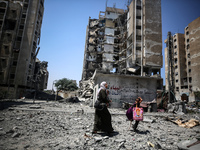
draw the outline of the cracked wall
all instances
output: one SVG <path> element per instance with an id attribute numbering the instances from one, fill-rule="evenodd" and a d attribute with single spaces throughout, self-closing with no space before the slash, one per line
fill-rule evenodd
<path id="1" fill-rule="evenodd" d="M 0 55 L 1 53 L 0 62 L 0 85 L 8 87 L 14 87 L 14 91 L 11 95 L 15 98 L 17 98 L 24 92 L 24 88 L 30 88 L 30 89 L 34 88 L 34 84 L 32 80 L 34 75 L 35 63 L 36 57 L 38 53 L 40 48 L 39 48 L 42 22 L 44 9 L 44 0 L 33 0 L 35 1 L 27 0 L 21 1 L 11 0 L 7 1 L 3 0 L 0 3 L 0 41 L 1 39 L 0 46 Z M 6 67 L 2 65 L 6 64 Z M 7 88 L 10 94 L 9 88 Z"/>
<path id="2" fill-rule="evenodd" d="M 142 0 L 145 2 L 145 6 L 146 6 L 144 10 L 145 16 L 145 21 L 144 19 L 145 24 L 144 33 L 145 37 L 144 41 L 145 47 L 145 62 L 144 60 L 145 65 L 149 65 L 153 67 L 162 67 L 162 32 L 161 13 L 161 2 L 160 0 L 156 0 L 146 1 Z"/>
<path id="3" fill-rule="evenodd" d="M 162 61 L 162 39 L 159 37 L 162 37 L 161 24 L 161 4 L 160 0 L 147 1 L 143 0 L 133 0 L 129 6 L 128 10 L 124 10 L 110 7 L 107 7 L 105 12 L 100 11 L 99 15 L 99 19 L 93 19 L 89 18 L 88 27 L 87 26 L 84 59 L 82 80 L 87 80 L 91 78 L 94 74 L 95 70 L 100 71 L 106 74 L 120 74 L 138 76 L 150 77 L 155 77 L 159 80 L 159 85 L 157 81 L 158 89 L 162 89 L 162 84 L 160 84 L 162 81 L 161 75 Z M 96 68 L 94 67 L 96 63 Z"/>
<path id="4" fill-rule="evenodd" d="M 185 29 L 184 34 L 178 33 L 174 35 L 173 36 L 172 41 L 173 39 L 173 64 L 174 78 L 173 80 L 175 84 L 175 90 L 174 88 L 176 99 L 182 100 L 186 100 L 191 102 L 199 99 L 194 93 L 200 91 L 200 83 L 199 79 L 200 65 L 200 51 L 199 53 L 200 45 L 198 41 L 198 40 L 200 36 L 200 17 L 199 17 L 190 23 L 188 25 Z M 165 62 L 166 68 L 165 66 L 166 73 L 165 71 L 166 81 L 166 89 L 168 89 L 168 77 L 167 75 L 169 71 L 168 68 L 168 63 L 167 59 L 168 54 L 167 47 L 165 49 Z M 167 40 L 164 41 L 167 42 Z M 170 81 L 172 80 L 171 78 Z"/>
<path id="5" fill-rule="evenodd" d="M 199 78 L 200 66 L 200 44 L 199 40 L 200 36 L 200 17 L 199 17 L 193 21 L 189 24 L 188 25 L 189 37 L 189 41 L 186 41 L 189 43 L 189 47 L 188 49 L 190 53 L 190 59 L 187 64 L 189 69 L 191 69 L 191 72 L 187 72 L 189 73 L 192 80 L 192 86 L 191 84 L 193 92 L 194 91 L 200 91 L 200 82 Z"/>
<path id="6" fill-rule="evenodd" d="M 143 77 L 137 77 L 135 76 L 133 77 L 129 75 L 124 75 L 108 74 L 96 73 L 94 79 L 94 85 L 100 85 L 102 81 L 107 81 L 108 85 L 109 94 L 108 96 L 111 101 L 112 99 L 111 107 L 122 107 L 122 105 L 124 102 L 129 103 L 133 103 L 133 100 L 140 96 L 143 100 L 145 102 L 150 102 L 156 99 L 157 93 L 157 86 L 158 82 L 157 78 Z"/>

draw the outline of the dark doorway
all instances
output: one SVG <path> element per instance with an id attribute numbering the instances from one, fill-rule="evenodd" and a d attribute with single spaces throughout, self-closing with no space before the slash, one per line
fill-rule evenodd
<path id="1" fill-rule="evenodd" d="M 182 101 L 186 100 L 188 103 L 188 96 L 186 94 L 182 94 L 181 99 Z"/>

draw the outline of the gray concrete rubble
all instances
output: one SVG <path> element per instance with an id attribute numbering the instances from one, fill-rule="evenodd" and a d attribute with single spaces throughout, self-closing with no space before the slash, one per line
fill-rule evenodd
<path id="1" fill-rule="evenodd" d="M 168 106 L 168 112 L 171 113 L 182 113 L 180 112 L 185 113 L 186 113 L 186 107 L 184 102 L 183 101 L 179 101 L 174 103 L 169 103 Z"/>
<path id="2" fill-rule="evenodd" d="M 117 150 L 115 149 L 126 150 L 138 149 L 145 150 L 151 150 L 155 149 L 172 150 L 184 149 L 184 146 L 189 149 L 196 148 L 200 149 L 200 144 L 194 142 L 199 142 L 200 132 L 200 127 L 199 125 L 189 128 L 182 127 L 166 118 L 176 119 L 181 117 L 185 120 L 195 119 L 199 122 L 200 114 L 198 113 L 183 114 L 183 115 L 172 113 L 144 112 L 144 121 L 141 121 L 138 126 L 138 132 L 133 132 L 132 126 L 125 116 L 126 110 L 124 109 L 108 108 L 112 116 L 112 124 L 115 131 L 109 136 L 103 132 L 99 132 L 96 134 L 92 134 L 94 119 L 94 108 L 90 107 L 82 102 L 77 103 L 65 102 L 60 103 L 57 101 L 42 101 L 36 100 L 34 104 L 31 100 L 26 100 L 26 99 L 20 102 L 0 102 L 1 106 L 0 115 L 0 149 L 56 149 L 54 150 L 63 149 L 71 149 L 98 150 L 103 149 L 108 150 Z"/>
<path id="3" fill-rule="evenodd" d="M 93 98 L 94 83 L 93 78 L 88 79 L 90 80 L 82 81 L 80 82 L 79 85 L 80 86 L 79 91 L 80 98 L 84 98 L 87 104 L 88 103 L 89 105 L 89 102 L 90 104 Z"/>

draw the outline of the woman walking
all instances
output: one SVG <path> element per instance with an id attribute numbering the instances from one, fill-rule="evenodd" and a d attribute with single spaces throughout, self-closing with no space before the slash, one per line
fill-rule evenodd
<path id="1" fill-rule="evenodd" d="M 92 134 L 97 133 L 97 131 L 100 131 L 107 132 L 109 135 L 113 130 L 111 122 L 111 116 L 110 112 L 109 112 L 107 107 L 110 101 L 108 99 L 108 92 L 107 90 L 108 86 L 106 82 L 105 81 L 101 83 L 100 88 L 98 91 L 98 92 L 97 96 L 99 101 L 100 101 L 100 108 L 95 108 L 94 126 Z"/>

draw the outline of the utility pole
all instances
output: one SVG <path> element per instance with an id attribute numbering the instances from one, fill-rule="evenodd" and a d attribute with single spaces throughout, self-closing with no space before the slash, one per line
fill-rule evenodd
<path id="1" fill-rule="evenodd" d="M 168 32 L 167 41 L 167 42 L 168 58 L 167 56 L 168 60 L 168 99 L 170 103 L 173 103 L 174 101 L 174 97 L 175 99 L 174 95 L 171 94 L 174 93 L 174 73 L 173 62 L 174 64 L 173 59 L 173 39 L 171 33 L 172 32 Z"/>

